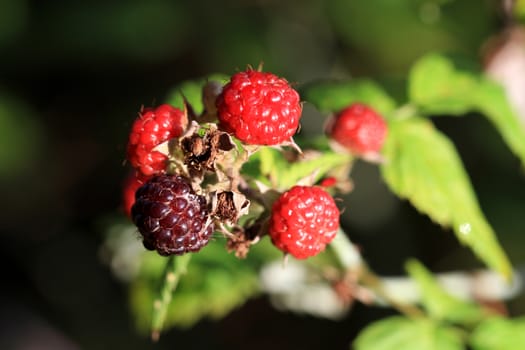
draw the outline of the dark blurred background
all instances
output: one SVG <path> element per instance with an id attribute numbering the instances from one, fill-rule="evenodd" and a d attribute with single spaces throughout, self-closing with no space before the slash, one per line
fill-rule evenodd
<path id="1" fill-rule="evenodd" d="M 190 330 L 170 330 L 157 345 L 136 333 L 127 304 L 126 286 L 117 281 L 99 257 L 106 222 L 120 213 L 121 185 L 127 169 L 122 165 L 128 130 L 140 107 L 161 102 L 171 88 L 181 81 L 217 72 L 228 73 L 264 62 L 264 68 L 299 84 L 320 78 L 373 77 L 397 86 L 402 83 L 412 63 L 426 51 L 439 51 L 462 55 L 481 63 L 484 44 L 507 24 L 498 1 L 460 0 L 355 1 L 347 0 L 258 0 L 192 1 L 149 0 L 69 2 L 54 0 L 0 0 L 0 185 L 1 192 L 0 259 L 2 270 L 0 300 L 0 349 L 165 349 L 186 346 L 194 348 L 315 349 L 322 348 L 345 348 L 364 324 L 391 312 L 357 305 L 343 321 L 335 322 L 275 311 L 264 296 L 253 300 L 221 321 L 203 321 Z M 347 200 L 350 213 L 344 223 L 353 240 L 360 245 L 371 266 L 384 275 L 402 274 L 404 258 L 414 255 L 436 271 L 481 266 L 466 249 L 459 247 L 453 234 L 438 227 L 387 192 L 374 166 L 359 162 L 354 172 L 355 190 Z M 454 140 L 469 172 L 483 209 L 516 264 L 525 261 L 523 229 L 525 225 L 525 181 L 519 165 L 488 122 L 474 114 L 459 118 L 442 117 L 435 123 Z M 314 132 L 322 116 L 306 105 L 304 133 Z M 511 301 L 511 313 L 519 314 L 525 311 L 525 299 Z"/>

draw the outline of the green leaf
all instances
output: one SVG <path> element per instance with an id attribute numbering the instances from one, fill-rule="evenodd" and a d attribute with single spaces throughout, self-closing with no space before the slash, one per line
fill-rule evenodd
<path id="1" fill-rule="evenodd" d="M 474 331 L 471 336 L 469 343 L 474 350 L 508 350 L 525 349 L 525 317 L 521 317 L 516 319 L 492 318 L 481 323 Z"/>
<path id="2" fill-rule="evenodd" d="M 378 112 L 382 114 L 387 114 L 395 109 L 396 105 L 394 100 L 374 81 L 364 79 L 362 80 L 338 81 L 327 81 L 312 83 L 305 86 L 300 90 L 302 98 L 308 102 L 312 103 L 319 110 L 325 112 L 336 112 L 355 102 L 359 102 L 367 104 L 374 108 Z"/>
<path id="3" fill-rule="evenodd" d="M 497 240 L 492 228 L 482 213 L 468 176 L 453 144 L 447 137 L 436 129 L 429 120 L 414 117 L 399 121 L 390 123 L 388 136 L 383 151 L 386 160 L 381 166 L 382 176 L 392 191 L 400 197 L 407 199 L 420 211 L 428 215 L 431 219 L 445 227 L 451 227 L 460 241 L 470 247 L 478 257 L 490 267 L 497 271 L 507 278 L 511 277 L 511 266 L 505 253 Z"/>
<path id="4" fill-rule="evenodd" d="M 258 271 L 265 262 L 280 258 L 282 256 L 271 244 L 268 240 L 262 240 L 252 248 L 246 259 L 241 260 L 226 252 L 224 240 L 216 239 L 197 254 L 193 254 L 186 274 L 181 276 L 177 289 L 173 294 L 165 317 L 164 328 L 169 328 L 174 326 L 183 327 L 190 327 L 203 318 L 217 319 L 225 316 L 233 309 L 240 306 L 248 299 L 259 293 Z M 130 287 L 130 304 L 139 330 L 144 333 L 148 333 L 152 324 L 153 306 L 161 288 L 160 284 L 163 280 L 163 272 L 169 259 L 152 252 L 146 252 L 142 255 L 141 270 L 139 276 L 133 281 Z"/>
<path id="5" fill-rule="evenodd" d="M 416 63 L 410 73 L 409 86 L 409 99 L 426 114 L 461 115 L 471 111 L 479 112 L 489 119 L 499 132 L 512 152 L 520 158 L 523 166 L 525 166 L 525 128 L 521 123 L 518 116 L 509 103 L 504 91 L 499 85 L 485 77 L 481 72 L 476 72 L 461 70 L 454 66 L 453 62 L 443 56 L 436 54 L 429 54 Z"/>
<path id="6" fill-rule="evenodd" d="M 410 101 L 420 107 L 425 113 L 436 114 L 456 115 L 465 113 L 472 110 L 474 106 L 473 100 L 471 96 L 472 92 L 476 87 L 479 79 L 474 75 L 468 72 L 457 71 L 454 65 L 450 60 L 443 56 L 438 54 L 428 54 L 415 63 L 410 73 L 408 91 Z"/>
<path id="7" fill-rule="evenodd" d="M 260 161 L 259 166 L 259 175 L 260 177 L 269 179 L 271 183 L 277 184 L 280 174 L 284 173 L 288 165 L 287 161 L 279 150 L 269 147 L 263 147 L 257 152 L 256 156 L 258 156 Z"/>
<path id="8" fill-rule="evenodd" d="M 217 81 L 224 84 L 229 80 L 228 76 L 221 74 L 213 74 L 205 78 L 185 81 L 176 86 L 169 91 L 165 100 L 165 102 L 174 106 L 175 107 L 182 109 L 184 108 L 184 96 L 192 107 L 194 112 L 199 116 L 203 111 L 204 107 L 202 99 L 202 90 L 206 83 L 212 81 Z"/>
<path id="9" fill-rule="evenodd" d="M 521 122 L 518 116 L 511 106 L 508 102 L 506 95 L 502 87 L 492 81 L 486 80 L 482 80 L 475 91 L 475 102 L 477 109 L 486 116 L 497 129 L 508 146 L 513 153 L 520 158 L 523 167 L 525 167 L 525 127 Z"/>
<path id="10" fill-rule="evenodd" d="M 306 159 L 299 159 L 298 161 L 290 163 L 279 150 L 269 147 L 264 147 L 259 150 L 256 158 L 259 162 L 259 174 L 269 179 L 272 184 L 278 189 L 285 190 L 295 185 L 298 181 L 315 173 L 314 182 L 322 178 L 328 172 L 340 166 L 345 166 L 351 162 L 352 158 L 349 154 L 332 152 L 328 150 Z"/>
<path id="11" fill-rule="evenodd" d="M 283 172 L 279 178 L 279 184 L 281 188 L 289 188 L 296 184 L 300 179 L 317 172 L 314 178 L 314 182 L 319 180 L 329 171 L 339 166 L 342 166 L 349 163 L 353 159 L 347 154 L 345 154 L 330 152 L 321 153 L 318 157 L 311 159 L 293 163 Z"/>
<path id="12" fill-rule="evenodd" d="M 406 350 L 461 350 L 463 347 L 460 335 L 452 329 L 438 325 L 427 319 L 410 319 L 399 316 L 384 319 L 373 323 L 363 330 L 358 336 L 353 345 L 354 350 L 397 350 L 401 349 Z"/>
<path id="13" fill-rule="evenodd" d="M 487 314 L 479 305 L 466 301 L 461 300 L 451 295 L 443 289 L 428 270 L 419 262 L 415 260 L 409 260 L 406 265 L 406 268 L 411 277 L 416 281 L 421 295 L 421 302 L 431 317 L 438 320 L 444 320 L 466 325 L 471 325 L 483 319 Z"/>

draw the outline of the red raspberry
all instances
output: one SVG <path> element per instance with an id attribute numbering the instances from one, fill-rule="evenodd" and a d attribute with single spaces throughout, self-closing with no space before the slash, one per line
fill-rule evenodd
<path id="1" fill-rule="evenodd" d="M 327 177 L 320 180 L 319 185 L 320 186 L 326 188 L 332 187 L 336 185 L 337 183 L 337 178 L 330 176 L 331 177 Z"/>
<path id="2" fill-rule="evenodd" d="M 316 255 L 325 249 L 326 244 L 330 243 L 335 236 L 339 226 L 339 211 L 334 200 L 323 188 L 316 186 L 301 186 L 297 185 L 281 195 L 273 205 L 269 229 L 270 236 L 274 245 L 281 250 L 299 259 L 304 259 Z"/>
<path id="3" fill-rule="evenodd" d="M 341 145 L 357 155 L 362 155 L 376 153 L 382 148 L 387 132 L 387 125 L 383 118 L 371 108 L 363 104 L 355 103 L 344 109 L 335 116 L 335 120 L 329 131 L 330 136 Z"/>
<path id="4" fill-rule="evenodd" d="M 230 82 L 225 85 L 222 92 L 217 99 L 218 115 L 221 127 L 228 132 L 233 134 L 240 140 L 247 144 L 262 145 L 275 145 L 290 141 L 298 127 L 302 109 L 299 94 L 289 85 L 287 81 L 272 74 L 249 69 L 235 74 L 231 77 Z"/>
<path id="5" fill-rule="evenodd" d="M 149 177 L 144 175 L 136 171 L 134 171 L 129 174 L 129 176 L 124 180 L 122 197 L 123 203 L 123 209 L 126 216 L 131 217 L 131 208 L 135 201 L 135 194 L 138 188 L 144 184 L 148 179 Z"/>
<path id="6" fill-rule="evenodd" d="M 160 144 L 173 138 L 180 136 L 183 132 L 187 119 L 186 114 L 182 111 L 167 104 L 163 104 L 154 109 L 146 107 L 135 121 L 132 127 L 127 148 L 127 157 L 133 167 L 137 168 L 143 174 L 148 176 L 165 172 L 167 157 L 166 155 L 152 149 Z"/>
<path id="7" fill-rule="evenodd" d="M 198 251 L 208 243 L 214 229 L 214 225 L 209 219 L 209 211 L 205 198 L 195 193 L 187 179 L 178 175 L 158 175 L 153 177 L 137 190 L 136 199 L 131 211 L 133 221 L 143 237 L 143 244 L 147 250 L 156 250 L 161 255 L 180 255 L 185 253 Z"/>

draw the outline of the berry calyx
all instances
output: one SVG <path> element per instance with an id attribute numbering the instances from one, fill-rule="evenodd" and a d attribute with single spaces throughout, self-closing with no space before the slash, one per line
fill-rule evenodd
<path id="1" fill-rule="evenodd" d="M 155 108 L 146 108 L 141 111 L 139 116 L 133 124 L 129 137 L 127 148 L 127 158 L 133 167 L 137 169 L 144 175 L 148 176 L 156 174 L 164 173 L 166 169 L 167 155 L 153 149 L 158 145 L 182 134 L 188 122 L 186 113 L 167 104 L 163 104 Z"/>
<path id="2" fill-rule="evenodd" d="M 289 84 L 286 80 L 271 73 L 248 69 L 248 70 L 234 74 L 225 86 L 217 99 L 217 110 L 220 126 L 246 144 L 259 145 L 276 145 L 291 141 L 298 128 L 302 110 L 299 94 Z"/>
<path id="3" fill-rule="evenodd" d="M 302 186 L 296 185 L 281 195 L 273 204 L 269 227 L 269 234 L 274 245 L 283 252 L 288 253 L 298 259 L 304 259 L 316 255 L 325 249 L 326 245 L 332 241 L 336 234 L 339 227 L 339 210 L 330 194 L 320 187 L 316 186 Z"/>
<path id="4" fill-rule="evenodd" d="M 355 103 L 337 113 L 331 126 L 328 131 L 329 135 L 340 145 L 356 155 L 364 155 L 378 153 L 381 149 L 384 143 L 387 133 L 387 125 L 383 118 L 368 106 L 360 103 Z"/>
<path id="5" fill-rule="evenodd" d="M 209 212 L 205 197 L 195 193 L 187 179 L 178 175 L 159 175 L 153 177 L 137 190 L 135 202 L 131 210 L 132 219 L 142 236 L 145 248 L 149 250 L 155 250 L 161 255 L 179 255 L 189 252 L 196 252 L 208 244 L 214 229 L 214 225 L 209 218 Z"/>

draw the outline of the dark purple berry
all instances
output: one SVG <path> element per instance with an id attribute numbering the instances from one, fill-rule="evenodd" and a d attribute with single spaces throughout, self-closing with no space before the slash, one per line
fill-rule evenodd
<path id="1" fill-rule="evenodd" d="M 187 179 L 178 175 L 158 175 L 149 180 L 137 190 L 134 204 L 131 210 L 132 218 L 143 238 L 143 243 L 146 249 L 155 250 L 162 255 L 180 255 L 185 253 L 198 251 L 208 243 L 214 229 L 213 224 L 209 219 L 209 213 L 206 201 L 204 197 L 195 193 Z"/>

